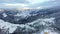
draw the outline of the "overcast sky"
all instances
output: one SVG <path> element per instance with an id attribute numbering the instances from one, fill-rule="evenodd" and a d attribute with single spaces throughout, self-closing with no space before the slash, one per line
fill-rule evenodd
<path id="1" fill-rule="evenodd" d="M 48 7 L 55 6 L 59 5 L 60 1 L 60 0 L 0 0 L 0 8 L 39 8 Z"/>

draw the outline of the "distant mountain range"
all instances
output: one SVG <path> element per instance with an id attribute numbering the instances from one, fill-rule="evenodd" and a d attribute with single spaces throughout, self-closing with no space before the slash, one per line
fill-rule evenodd
<path id="1" fill-rule="evenodd" d="M 31 22 L 40 18 L 41 16 L 41 18 L 46 17 L 53 17 L 58 18 L 60 14 L 60 8 L 54 7 L 55 8 L 42 9 L 27 9 L 23 10 L 25 9 L 20 10 L 16 9 L 2 9 L 0 12 L 0 19 L 4 20 L 5 21 L 13 23 L 18 24 L 24 24 L 30 22 Z M 5 17 L 4 18 L 4 16 L 5 16 Z M 17 23 L 15 23 L 15 22 L 16 22 Z"/>
<path id="2" fill-rule="evenodd" d="M 40 9 L 24 9 L 20 10 L 16 9 L 0 9 L 0 19 L 6 22 L 8 22 L 12 24 L 20 24 L 18 25 L 24 24 L 31 23 L 37 20 L 43 18 L 41 19 L 48 18 L 55 18 L 54 21 L 56 23 L 52 24 L 55 25 L 53 26 L 60 30 L 60 7 L 54 7 L 50 8 Z M 19 30 L 20 26 L 19 28 L 16 30 Z M 39 24 L 39 23 L 38 22 L 38 24 Z M 31 26 L 31 25 L 30 24 L 30 26 Z M 34 25 L 33 24 L 33 26 L 34 26 Z M 22 30 L 23 30 L 23 29 L 22 28 Z M 15 30 L 15 32 L 16 32 L 16 31 Z M 30 30 L 30 32 L 31 32 L 31 31 Z M 18 31 L 18 33 L 19 33 L 19 32 Z"/>

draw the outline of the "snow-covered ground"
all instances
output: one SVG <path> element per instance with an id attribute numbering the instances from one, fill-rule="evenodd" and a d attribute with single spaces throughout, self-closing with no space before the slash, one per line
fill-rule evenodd
<path id="1" fill-rule="evenodd" d="M 45 29 L 45 30 L 40 33 L 42 34 L 58 34 L 58 33 L 52 30 Z"/>
<path id="2" fill-rule="evenodd" d="M 4 21 L 4 20 L 0 19 L 0 29 L 8 29 L 9 33 L 14 33 L 17 29 L 19 32 L 28 32 L 28 33 L 31 32 L 31 34 L 60 34 L 58 33 L 59 32 L 54 30 L 55 28 L 52 28 L 51 25 L 55 25 L 55 21 L 54 20 L 55 18 L 54 17 L 51 17 L 51 18 L 39 18 L 31 22 L 28 23 L 25 23 L 25 24 L 14 24 L 14 23 L 11 23 L 7 21 Z M 3 15 L 3 17 L 2 18 L 4 19 L 6 17 L 8 16 L 10 18 L 9 16 L 13 16 L 11 18 L 13 17 L 14 18 L 16 16 L 16 17 L 19 17 L 18 19 L 16 18 L 16 21 L 18 21 L 20 18 L 25 18 L 25 17 L 34 16 L 38 14 L 37 10 L 34 10 L 34 11 L 33 10 L 30 11 L 30 10 L 29 11 L 26 11 L 24 10 L 24 11 L 18 11 L 18 13 L 15 14 L 14 12 L 11 13 L 11 15 L 10 12 L 7 12 L 5 13 L 4 12 L 1 15 Z M 33 11 L 34 12 L 35 11 L 36 13 L 29 14 Z M 23 33 L 26 34 L 26 33 Z M 8 16 L 8 15 L 10 15 Z M 20 16 L 22 16 L 20 17 Z M 9 19 L 7 18 L 9 20 Z M 38 11 L 39 11 L 39 10 Z M 43 13 L 43 12 L 42 12 Z M 14 16 L 14 17 L 13 17 Z M 40 17 L 40 16 L 39 16 Z M 12 19 L 11 19 L 12 20 Z M 19 29 L 19 30 L 18 30 Z"/>
<path id="3" fill-rule="evenodd" d="M 12 32 L 16 31 L 17 27 L 18 26 L 22 28 L 26 27 L 26 29 L 24 29 L 28 32 L 31 28 L 34 32 L 35 31 L 37 30 L 35 27 L 41 26 L 41 28 L 43 28 L 42 30 L 40 29 L 38 29 L 42 31 L 39 31 L 32 34 L 41 34 L 39 33 L 44 34 L 44 32 L 47 32 L 49 34 L 54 34 L 52 33 L 57 34 L 59 34 L 57 32 L 50 30 L 47 29 L 50 25 L 54 23 L 54 18 L 45 18 L 43 19 L 39 19 L 34 21 L 30 23 L 24 24 L 26 25 L 22 24 L 18 25 L 19 24 L 14 24 L 7 22 L 4 21 L 0 19 L 0 28 L 3 29 L 8 29 L 9 28 L 8 32 L 9 30 L 9 33 L 14 33 Z M 43 27 L 47 27 L 46 28 L 45 30 Z M 28 25 L 30 25 L 34 26 L 32 27 Z M 47 24 L 47 22 L 48 22 L 48 23 Z M 48 24 L 49 23 L 51 24 Z M 44 26 L 42 26 L 42 25 L 43 25 Z M 24 31 L 24 30 L 23 29 L 23 31 Z"/>

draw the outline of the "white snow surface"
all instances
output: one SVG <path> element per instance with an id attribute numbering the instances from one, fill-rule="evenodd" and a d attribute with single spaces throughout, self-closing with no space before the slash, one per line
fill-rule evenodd
<path id="1" fill-rule="evenodd" d="M 6 17 L 7 17 L 7 14 L 3 13 L 3 16 Z"/>
<path id="2" fill-rule="evenodd" d="M 30 27 L 29 25 L 33 25 L 35 23 L 37 24 L 33 26 L 39 25 L 38 26 L 42 25 L 46 25 L 46 22 L 49 22 L 54 23 L 54 19 L 56 18 L 46 18 L 44 19 L 39 19 L 34 21 L 30 23 L 28 23 L 24 25 L 25 24 L 19 24 L 21 25 L 17 24 L 13 24 L 8 22 L 6 22 L 0 19 L 0 28 L 3 29 L 8 29 L 9 27 L 9 33 L 13 33 L 17 28 L 17 26 L 21 27 L 22 28 L 26 27 L 26 29 L 30 28 L 31 29 L 35 30 L 35 28 L 34 27 Z M 59 34 L 55 32 L 51 32 L 51 30 L 43 30 L 50 33 L 48 34 L 54 34 L 52 33 L 57 34 Z M 39 32 L 42 34 L 45 32 Z M 26 30 L 28 31 L 30 30 Z M 35 32 L 34 34 L 36 34 Z"/>
<path id="3" fill-rule="evenodd" d="M 40 33 L 43 34 L 45 33 L 43 32 L 47 32 L 49 34 L 58 34 L 58 33 L 52 30 L 45 29 L 45 30 Z"/>

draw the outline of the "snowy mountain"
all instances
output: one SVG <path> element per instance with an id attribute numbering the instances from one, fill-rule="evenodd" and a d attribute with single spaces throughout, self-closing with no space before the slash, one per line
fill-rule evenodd
<path id="1" fill-rule="evenodd" d="M 22 10 L 18 9 L 20 10 L 16 9 L 0 9 L 0 29 L 5 32 L 4 30 L 6 30 L 10 33 L 8 34 L 45 34 L 46 33 L 51 34 L 55 33 L 53 34 L 59 34 L 60 30 L 60 24 L 59 26 L 60 22 L 60 8 L 54 7 L 50 8 L 42 9 L 20 9 Z M 1 33 L 2 33 L 2 32 L 1 31 Z"/>

